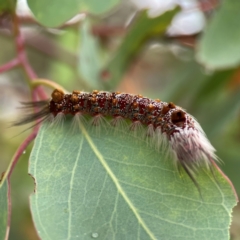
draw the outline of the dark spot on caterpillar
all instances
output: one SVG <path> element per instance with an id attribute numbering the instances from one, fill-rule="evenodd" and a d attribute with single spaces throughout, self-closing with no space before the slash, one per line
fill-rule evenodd
<path id="1" fill-rule="evenodd" d="M 100 108 L 98 107 L 94 107 L 94 112 L 96 113 L 100 112 Z"/>
<path id="2" fill-rule="evenodd" d="M 139 104 L 136 102 L 133 103 L 133 108 L 135 109 L 139 107 Z"/>
<path id="3" fill-rule="evenodd" d="M 174 111 L 171 116 L 172 123 L 176 124 L 180 122 L 185 122 L 186 120 L 186 113 L 181 110 L 176 110 L 178 111 Z"/>
<path id="4" fill-rule="evenodd" d="M 77 104 L 73 106 L 73 108 L 76 112 L 79 108 L 79 104 Z"/>
<path id="5" fill-rule="evenodd" d="M 169 112 L 170 109 L 168 105 L 166 105 L 168 106 L 164 105 L 161 112 L 163 113 L 161 114 L 165 114 L 164 115 Z"/>
<path id="6" fill-rule="evenodd" d="M 164 119 L 160 117 L 158 118 L 157 119 L 158 122 L 162 122 L 163 120 Z"/>
<path id="7" fill-rule="evenodd" d="M 72 94 L 78 95 L 82 92 L 80 91 L 74 90 L 73 89 Z"/>
<path id="8" fill-rule="evenodd" d="M 71 102 L 76 103 L 78 102 L 78 95 L 76 94 L 72 94 L 71 99 L 70 97 L 71 101 Z"/>
<path id="9" fill-rule="evenodd" d="M 93 97 L 90 99 L 92 103 L 95 103 L 96 102 L 96 98 L 94 97 Z"/>
<path id="10" fill-rule="evenodd" d="M 94 90 L 93 89 L 92 94 L 96 94 L 100 92 L 98 90 Z"/>
<path id="11" fill-rule="evenodd" d="M 59 89 L 55 89 L 52 93 L 51 95 L 53 102 L 58 103 L 62 101 L 64 97 L 64 95 L 65 95 L 63 91 Z"/>
<path id="12" fill-rule="evenodd" d="M 62 106 L 62 104 L 56 104 L 57 109 L 60 110 L 61 110 Z"/>
<path id="13" fill-rule="evenodd" d="M 118 101 L 117 99 L 112 99 L 112 103 L 113 105 L 117 105 Z"/>
<path id="14" fill-rule="evenodd" d="M 170 102 L 169 101 L 168 106 L 170 109 L 176 108 L 176 105 L 174 103 Z"/>
<path id="15" fill-rule="evenodd" d="M 156 108 L 151 104 L 149 104 L 148 107 L 148 111 L 151 112 Z"/>

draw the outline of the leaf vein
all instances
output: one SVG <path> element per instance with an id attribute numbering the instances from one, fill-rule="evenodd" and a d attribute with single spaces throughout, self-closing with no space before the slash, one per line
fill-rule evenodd
<path id="1" fill-rule="evenodd" d="M 118 180 L 108 165 L 106 161 L 103 156 L 97 148 L 91 138 L 88 134 L 86 130 L 82 124 L 81 123 L 79 124 L 82 132 L 90 146 L 102 165 L 105 169 L 110 177 L 114 183 L 117 189 L 130 208 L 137 219 L 139 223 L 150 237 L 152 239 L 156 240 L 156 238 L 149 228 L 148 227 L 131 201 L 127 195 L 124 191 Z"/>

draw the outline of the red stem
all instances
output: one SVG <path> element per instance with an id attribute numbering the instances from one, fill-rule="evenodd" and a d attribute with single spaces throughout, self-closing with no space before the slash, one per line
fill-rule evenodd
<path id="1" fill-rule="evenodd" d="M 37 78 L 37 75 L 30 64 L 29 63 L 25 48 L 25 41 L 22 34 L 21 33 L 19 25 L 19 20 L 17 16 L 15 15 L 13 15 L 13 32 L 15 37 L 15 41 L 17 53 L 18 61 L 19 59 L 20 63 L 29 79 L 29 81 L 32 81 Z M 42 87 L 39 87 L 34 90 L 32 95 L 33 97 L 33 101 L 36 101 L 37 99 L 37 95 L 41 100 L 46 99 L 47 99 L 47 96 Z"/>
<path id="2" fill-rule="evenodd" d="M 25 49 L 24 43 L 24 39 L 21 33 L 17 16 L 14 13 L 13 18 L 13 32 L 15 39 L 16 48 L 17 54 L 17 58 L 11 61 L 4 65 L 0 68 L 0 72 L 6 71 L 18 65 L 21 65 L 27 75 L 30 82 L 37 78 L 37 75 L 29 63 Z M 37 124 L 33 129 L 31 133 L 19 147 L 16 152 L 12 161 L 10 167 L 7 177 L 8 187 L 8 193 L 7 191 L 8 199 L 8 214 L 6 234 L 5 239 L 7 240 L 9 236 L 10 227 L 11 223 L 11 194 L 10 181 L 11 175 L 16 165 L 24 151 L 31 142 L 36 136 L 38 132 L 40 124 Z M 39 96 L 40 99 L 44 99 L 48 98 L 44 91 L 41 87 L 37 87 L 39 88 L 35 88 L 32 92 L 32 97 L 33 101 L 37 101 Z M 35 111 L 38 109 L 34 109 Z"/>
<path id="3" fill-rule="evenodd" d="M 214 0 L 210 1 L 202 2 L 199 3 L 199 7 L 203 12 L 207 12 L 213 10 L 215 10 L 219 5 L 219 0 Z"/>
<path id="4" fill-rule="evenodd" d="M 19 65 L 20 64 L 20 60 L 17 58 L 14 59 L 5 64 L 1 66 L 0 67 L 0 73 L 7 71 Z"/>
<path id="5" fill-rule="evenodd" d="M 9 236 L 10 227 L 11 223 L 11 192 L 10 181 L 11 175 L 15 167 L 21 156 L 30 143 L 34 140 L 38 132 L 40 125 L 36 125 L 31 133 L 23 142 L 19 147 L 16 152 L 13 159 L 7 178 L 8 186 L 7 197 L 8 195 L 8 211 L 7 228 L 6 233 L 5 240 L 7 240 Z"/>

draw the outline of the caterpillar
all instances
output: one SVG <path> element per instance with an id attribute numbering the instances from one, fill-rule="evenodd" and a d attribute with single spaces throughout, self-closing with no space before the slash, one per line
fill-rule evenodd
<path id="1" fill-rule="evenodd" d="M 215 154 L 215 150 L 207 138 L 199 123 L 193 117 L 180 107 L 171 102 L 164 102 L 159 99 L 150 99 L 141 95 L 135 95 L 126 93 L 114 92 L 108 92 L 95 90 L 90 93 L 86 92 L 74 91 L 69 94 L 65 94 L 62 90 L 56 89 L 51 94 L 51 100 L 41 101 L 36 102 L 24 103 L 25 107 L 30 108 L 37 107 L 41 110 L 25 117 L 14 125 L 20 125 L 32 122 L 36 120 L 44 121 L 46 120 L 57 121 L 67 115 L 73 115 L 76 121 L 80 121 L 86 115 L 93 116 L 92 125 L 99 125 L 102 117 L 112 117 L 111 124 L 115 126 L 125 119 L 130 120 L 129 129 L 133 131 L 141 125 L 145 126 L 145 135 L 152 140 L 155 148 L 160 149 L 167 149 L 167 152 L 174 161 L 178 168 L 182 167 L 198 189 L 200 191 L 198 184 L 195 178 L 195 173 L 199 167 L 204 166 L 213 173 L 212 167 L 218 159 Z"/>

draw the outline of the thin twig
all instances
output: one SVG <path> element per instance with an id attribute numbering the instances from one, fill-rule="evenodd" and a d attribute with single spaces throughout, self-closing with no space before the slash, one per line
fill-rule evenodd
<path id="1" fill-rule="evenodd" d="M 8 211 L 7 228 L 6 233 L 5 240 L 7 240 L 9 236 L 10 227 L 11 223 L 11 192 L 10 181 L 11 175 L 15 167 L 21 156 L 30 143 L 34 140 L 38 132 L 40 126 L 39 124 L 34 127 L 32 132 L 31 133 L 23 142 L 19 147 L 16 152 L 11 163 L 10 169 L 9 169 L 7 177 L 8 189 L 7 193 L 8 199 Z"/>
<path id="2" fill-rule="evenodd" d="M 67 90 L 62 87 L 62 86 L 55 82 L 51 81 L 47 79 L 35 79 L 31 84 L 31 85 L 33 89 L 38 87 L 44 85 L 53 89 L 59 89 L 66 93 L 68 92 Z"/>
<path id="3" fill-rule="evenodd" d="M 3 73 L 4 72 L 12 69 L 20 64 L 20 60 L 17 58 L 14 59 L 5 64 L 1 66 L 0 67 L 0 73 Z"/>
<path id="4" fill-rule="evenodd" d="M 19 25 L 19 20 L 16 15 L 13 15 L 13 32 L 15 39 L 16 48 L 17 52 L 17 55 L 21 65 L 23 68 L 25 72 L 28 77 L 28 79 L 30 82 L 37 78 L 37 75 L 30 64 L 29 63 L 26 53 L 24 43 L 24 39 L 21 33 Z M 47 96 L 42 87 L 37 87 L 39 88 L 36 88 L 32 95 L 33 101 L 37 101 L 39 96 L 40 100 L 47 99 Z"/>
<path id="5" fill-rule="evenodd" d="M 17 54 L 17 58 L 2 66 L 2 71 L 6 71 L 12 68 L 17 65 L 22 66 L 28 78 L 29 84 L 37 78 L 37 75 L 29 63 L 26 53 L 24 43 L 24 38 L 22 37 L 17 16 L 14 13 L 12 17 L 13 21 L 13 34 L 15 38 L 15 42 Z M 8 209 L 8 213 L 7 226 L 5 240 L 7 240 L 9 236 L 10 227 L 11 223 L 11 192 L 10 179 L 13 171 L 16 165 L 24 151 L 36 136 L 38 132 L 40 126 L 37 122 L 31 133 L 19 147 L 16 152 L 8 168 L 7 173 L 7 183 Z M 32 100 L 37 102 L 39 96 L 40 99 L 46 99 L 47 97 L 45 93 L 41 87 L 36 87 L 38 88 L 32 89 Z M 38 111 L 35 108 L 34 111 Z"/>

